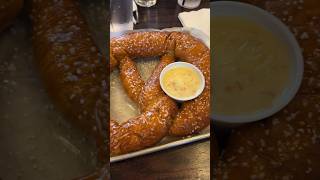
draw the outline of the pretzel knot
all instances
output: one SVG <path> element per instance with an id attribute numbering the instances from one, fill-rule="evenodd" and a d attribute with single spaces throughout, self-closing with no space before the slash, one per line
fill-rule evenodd
<path id="1" fill-rule="evenodd" d="M 124 88 L 131 99 L 139 105 L 142 113 L 136 117 L 132 118 L 121 124 L 114 120 L 110 120 L 110 151 L 112 156 L 142 149 L 153 145 L 158 142 L 166 135 L 177 136 L 184 136 L 196 133 L 203 129 L 209 125 L 210 91 L 210 51 L 202 42 L 187 33 L 181 32 L 139 32 L 128 34 L 111 40 L 110 47 L 110 73 L 114 68 L 118 67 L 120 71 L 120 78 Z M 166 95 L 160 87 L 159 78 L 162 69 L 169 64 L 175 61 L 177 59 L 193 64 L 201 70 L 205 78 L 205 86 L 204 90 L 200 96 L 193 100 L 184 102 L 179 109 L 176 102 Z M 153 57 L 155 56 L 161 56 L 160 62 L 153 71 L 152 74 L 146 82 L 143 81 L 132 58 L 147 57 Z"/>

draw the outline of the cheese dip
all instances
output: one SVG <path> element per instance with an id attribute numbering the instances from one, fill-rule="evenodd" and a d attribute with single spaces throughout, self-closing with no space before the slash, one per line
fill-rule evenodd
<path id="1" fill-rule="evenodd" d="M 167 93 L 174 97 L 179 98 L 187 98 L 195 95 L 198 91 L 201 85 L 201 81 L 200 76 L 195 70 L 189 67 L 174 67 L 166 72 L 163 76 L 162 78 L 163 88 L 165 89 Z"/>
<path id="2" fill-rule="evenodd" d="M 213 40 L 213 75 L 212 73 L 213 92 L 212 113 L 222 115 L 237 115 L 254 113 L 260 110 L 271 107 L 274 101 L 283 91 L 289 82 L 290 72 L 292 66 L 288 50 L 282 41 L 262 26 L 252 21 L 247 20 L 235 17 L 213 17 L 212 21 L 214 25 L 211 29 L 211 33 Z"/>

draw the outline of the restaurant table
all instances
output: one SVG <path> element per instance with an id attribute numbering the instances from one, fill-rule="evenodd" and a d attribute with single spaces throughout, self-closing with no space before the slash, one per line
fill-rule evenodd
<path id="1" fill-rule="evenodd" d="M 111 179 L 118 180 L 125 179 L 136 180 L 154 180 L 152 179 L 167 180 L 198 179 L 205 180 L 210 179 L 210 139 L 204 140 L 170 149 L 134 158 L 111 164 Z M 183 27 L 178 18 L 178 14 L 181 12 L 190 10 L 183 8 L 178 5 L 176 0 L 159 0 L 155 6 L 148 8 L 138 7 L 139 16 L 138 23 L 133 27 L 136 29 L 151 28 L 160 29 L 172 27 Z M 202 1 L 198 8 L 191 10 L 196 10 L 209 7 L 209 1 Z"/>

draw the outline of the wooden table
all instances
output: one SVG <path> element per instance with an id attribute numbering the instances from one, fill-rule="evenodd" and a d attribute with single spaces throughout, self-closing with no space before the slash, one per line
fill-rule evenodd
<path id="1" fill-rule="evenodd" d="M 140 180 L 151 180 L 155 179 L 164 180 L 204 179 L 205 180 L 210 179 L 210 140 L 205 140 L 199 142 L 147 155 L 111 164 L 111 178 L 117 180 L 121 179 Z M 178 19 L 178 13 L 188 10 L 182 8 L 178 5 L 176 0 L 158 0 L 157 4 L 153 7 L 147 8 L 138 7 L 139 15 L 139 23 L 134 27 L 135 29 L 150 28 L 155 28 L 159 29 L 171 27 L 180 27 L 182 26 Z M 207 1 L 203 1 L 198 9 L 205 7 L 209 7 L 209 3 Z"/>

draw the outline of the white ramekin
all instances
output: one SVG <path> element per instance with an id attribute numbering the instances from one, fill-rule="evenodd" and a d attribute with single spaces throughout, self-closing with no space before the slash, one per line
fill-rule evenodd
<path id="1" fill-rule="evenodd" d="M 260 25 L 270 31 L 286 45 L 288 49 L 292 63 L 292 68 L 289 79 L 289 82 L 287 86 L 279 96 L 279 97 L 274 100 L 273 105 L 269 108 L 255 112 L 255 113 L 240 115 L 227 115 L 215 114 L 211 111 L 211 118 L 215 124 L 224 125 L 230 125 L 232 126 L 241 124 L 260 120 L 270 116 L 274 114 L 286 106 L 294 97 L 298 90 L 300 86 L 302 80 L 303 74 L 303 57 L 299 46 L 294 36 L 285 24 L 284 24 L 277 18 L 268 12 L 255 6 L 244 3 L 229 1 L 218 1 L 210 4 L 211 9 L 213 9 L 211 16 L 215 17 L 222 16 L 227 16 L 231 17 L 233 16 L 243 18 L 254 22 Z M 214 91 L 211 94 L 214 102 Z M 214 28 L 214 21 L 212 27 L 210 28 Z"/>
<path id="2" fill-rule="evenodd" d="M 183 62 L 175 62 L 168 65 L 161 71 L 160 76 L 160 85 L 163 91 L 170 97 L 180 102 L 182 102 L 186 101 L 191 100 L 197 97 L 201 94 L 204 89 L 205 85 L 205 79 L 202 72 L 195 66 L 189 63 Z M 164 74 L 170 70 L 178 67 L 188 67 L 194 70 L 200 77 L 200 84 L 199 88 L 196 93 L 192 96 L 184 98 L 182 98 L 176 97 L 171 94 L 164 88 L 162 79 L 163 79 Z"/>

